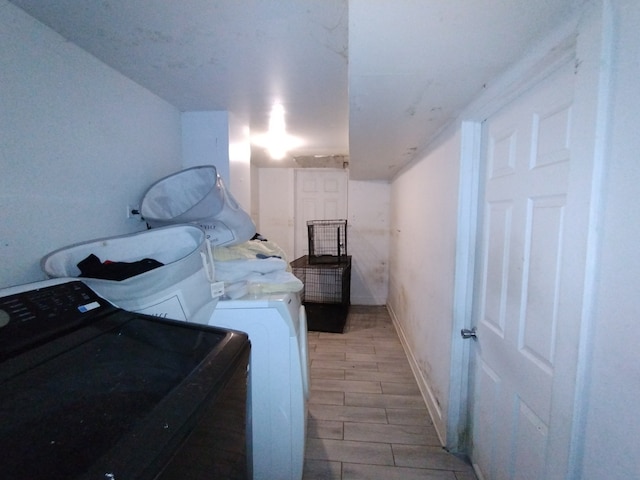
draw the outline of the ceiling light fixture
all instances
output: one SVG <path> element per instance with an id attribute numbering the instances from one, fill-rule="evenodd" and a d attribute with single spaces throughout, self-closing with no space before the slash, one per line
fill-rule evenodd
<path id="1" fill-rule="evenodd" d="M 277 103 L 273 105 L 269 118 L 269 129 L 267 133 L 256 135 L 251 137 L 251 142 L 256 145 L 265 148 L 273 159 L 280 160 L 284 158 L 289 151 L 304 144 L 301 139 L 287 133 L 285 120 L 284 116 L 285 112 L 284 108 L 281 104 Z"/>

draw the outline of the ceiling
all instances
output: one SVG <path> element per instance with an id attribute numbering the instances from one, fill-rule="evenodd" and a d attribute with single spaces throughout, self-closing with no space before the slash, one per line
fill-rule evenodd
<path id="1" fill-rule="evenodd" d="M 532 46 L 533 42 L 569 19 L 584 0 L 321 0 L 55 0 L 9 0 L 40 21 L 182 111 L 227 110 L 253 133 L 265 133 L 272 104 L 282 103 L 288 132 L 302 139 L 303 144 L 278 163 L 270 159 L 261 148 L 252 147 L 252 163 L 263 166 L 295 166 L 294 156 L 304 159 L 306 165 L 321 166 L 323 157 L 331 164 L 348 158 L 352 180 L 389 180 L 439 133 L 481 90 Z"/>

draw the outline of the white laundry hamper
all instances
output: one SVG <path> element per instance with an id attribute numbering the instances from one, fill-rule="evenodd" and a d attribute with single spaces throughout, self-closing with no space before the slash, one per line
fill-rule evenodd
<path id="1" fill-rule="evenodd" d="M 126 310 L 177 320 L 189 321 L 192 315 L 204 305 L 218 300 L 212 296 L 213 270 L 213 261 L 204 231 L 195 225 L 175 225 L 121 236 L 99 239 L 69 246 L 55 251 L 42 258 L 41 269 L 50 277 L 78 277 L 82 274 L 77 264 L 93 253 L 102 261 L 134 262 L 151 257 L 163 265 L 120 281 L 86 277 L 79 278 L 97 293 L 115 305 Z"/>
<path id="2" fill-rule="evenodd" d="M 194 223 L 203 229 L 212 245 L 229 246 L 243 243 L 251 239 L 256 234 L 256 227 L 250 217 L 241 207 L 225 186 L 215 167 L 210 165 L 189 168 L 163 178 L 151 185 L 143 196 L 140 207 L 141 216 L 151 228 L 173 224 Z"/>

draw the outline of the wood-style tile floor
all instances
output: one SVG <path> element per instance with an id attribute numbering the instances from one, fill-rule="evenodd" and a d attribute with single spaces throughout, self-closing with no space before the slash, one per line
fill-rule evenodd
<path id="1" fill-rule="evenodd" d="M 303 480 L 395 480 L 429 479 L 434 480 L 476 480 L 472 468 L 462 460 L 446 452 L 440 444 L 402 346 L 385 307 L 351 306 L 344 334 L 312 332 L 308 333 L 311 374 L 311 392 L 309 405 L 307 439 Z"/>

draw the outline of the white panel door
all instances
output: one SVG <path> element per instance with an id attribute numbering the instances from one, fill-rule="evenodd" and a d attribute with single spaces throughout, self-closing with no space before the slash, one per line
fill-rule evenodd
<path id="1" fill-rule="evenodd" d="M 347 200 L 348 174 L 346 170 L 336 169 L 296 169 L 295 185 L 295 259 L 308 254 L 307 220 L 347 219 Z"/>
<path id="2" fill-rule="evenodd" d="M 477 333 L 474 380 L 473 411 L 472 460 L 481 478 L 488 480 L 562 478 L 568 465 L 581 311 L 587 235 L 585 224 L 573 220 L 584 215 L 589 203 L 589 190 L 573 188 L 575 178 L 591 174 L 590 161 L 572 157 L 571 144 L 573 72 L 568 65 L 486 121 L 486 146 L 479 285 L 475 314 Z"/>

